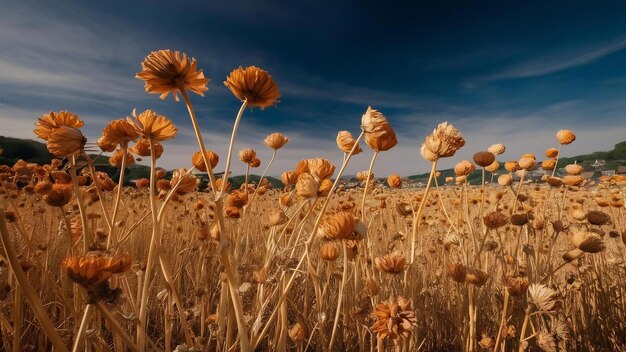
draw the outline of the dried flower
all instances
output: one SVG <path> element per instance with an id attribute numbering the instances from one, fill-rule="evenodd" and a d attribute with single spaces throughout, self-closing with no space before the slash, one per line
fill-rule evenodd
<path id="1" fill-rule="evenodd" d="M 483 222 L 487 228 L 492 229 L 496 229 L 505 225 L 509 222 L 509 221 L 505 215 L 500 212 L 496 211 L 488 213 L 483 219 Z"/>
<path id="2" fill-rule="evenodd" d="M 143 138 L 155 141 L 162 141 L 173 138 L 177 131 L 177 129 L 173 123 L 167 117 L 158 114 L 151 110 L 147 110 L 135 117 L 128 117 L 127 121 L 132 124 L 136 132 Z"/>
<path id="3" fill-rule="evenodd" d="M 136 74 L 136 78 L 140 79 L 145 81 L 145 91 L 151 94 L 160 94 L 160 98 L 164 99 L 171 93 L 173 94 L 175 101 L 179 101 L 177 93 L 183 90 L 188 90 L 204 97 L 204 92 L 208 90 L 206 85 L 209 81 L 204 75 L 202 71 L 197 69 L 197 64 L 195 58 L 190 58 L 184 53 L 181 55 L 179 51 L 172 52 L 168 49 L 151 52 L 144 60 L 141 65 L 143 70 Z"/>
<path id="4" fill-rule="evenodd" d="M 392 274 L 397 274 L 401 273 L 405 270 L 406 264 L 406 258 L 402 254 L 398 253 L 391 253 L 383 256 L 375 258 L 375 263 L 378 269 L 384 272 Z"/>
<path id="5" fill-rule="evenodd" d="M 284 186 L 289 186 L 293 185 L 297 182 L 298 178 L 298 173 L 294 171 L 286 171 L 281 174 L 281 182 L 282 182 Z"/>
<path id="6" fill-rule="evenodd" d="M 565 171 L 566 171 L 568 175 L 578 175 L 582 174 L 583 170 L 583 168 L 581 165 L 577 164 L 570 164 L 565 167 Z"/>
<path id="7" fill-rule="evenodd" d="M 58 184 L 53 184 L 50 189 L 43 198 L 46 203 L 51 206 L 61 207 L 69 203 L 72 197 L 72 185 Z"/>
<path id="8" fill-rule="evenodd" d="M 559 153 L 558 149 L 554 148 L 548 148 L 545 153 L 546 157 L 551 158 L 555 158 L 557 157 Z"/>
<path id="9" fill-rule="evenodd" d="M 127 255 L 110 256 L 97 253 L 91 252 L 84 255 L 73 257 L 68 257 L 63 260 L 61 265 L 71 279 L 75 282 L 86 288 L 88 292 L 88 303 L 94 303 L 97 301 L 105 299 L 110 302 L 115 301 L 121 293 L 121 289 L 109 289 L 108 280 L 112 275 L 125 272 L 130 269 L 132 258 Z"/>
<path id="10" fill-rule="evenodd" d="M 87 140 L 79 130 L 75 128 L 66 126 L 60 126 L 53 129 L 48 136 L 47 145 L 48 150 L 54 155 L 58 157 L 66 157 L 81 152 Z"/>
<path id="11" fill-rule="evenodd" d="M 498 184 L 502 186 L 506 186 L 512 183 L 512 176 L 509 174 L 503 174 L 498 177 Z"/>
<path id="12" fill-rule="evenodd" d="M 493 144 L 486 150 L 489 152 L 495 155 L 499 155 L 504 153 L 506 150 L 505 146 L 502 144 Z"/>
<path id="13" fill-rule="evenodd" d="M 353 136 L 349 131 L 339 131 L 336 140 L 339 149 L 346 153 L 350 153 L 356 142 L 356 140 Z M 362 152 L 362 150 L 358 144 L 352 155 L 356 155 Z"/>
<path id="14" fill-rule="evenodd" d="M 489 277 L 487 273 L 481 270 L 473 268 L 467 268 L 467 270 L 465 280 L 467 283 L 472 284 L 478 287 L 480 287 L 484 285 Z"/>
<path id="15" fill-rule="evenodd" d="M 454 281 L 459 283 L 464 282 L 465 282 L 466 275 L 467 273 L 466 268 L 463 264 L 459 263 L 452 263 L 448 265 L 448 274 Z"/>
<path id="16" fill-rule="evenodd" d="M 277 132 L 276 132 L 269 135 L 265 138 L 264 143 L 266 145 L 270 148 L 274 150 L 277 150 L 281 148 L 287 143 L 289 142 L 289 139 L 282 134 Z"/>
<path id="17" fill-rule="evenodd" d="M 454 170 L 456 176 L 467 176 L 471 174 L 475 169 L 475 166 L 470 161 L 466 160 L 462 160 L 455 165 Z"/>
<path id="18" fill-rule="evenodd" d="M 486 151 L 480 151 L 482 152 L 475 153 L 473 157 L 474 162 L 478 165 L 482 167 L 486 167 L 492 164 L 495 160 L 495 156 L 493 153 Z"/>
<path id="19" fill-rule="evenodd" d="M 362 117 L 361 126 L 364 136 L 366 144 L 373 150 L 378 152 L 381 151 L 386 151 L 394 147 L 397 143 L 397 139 L 394 130 L 388 122 L 386 117 L 380 112 L 370 107 L 369 106 L 365 113 Z"/>
<path id="20" fill-rule="evenodd" d="M 392 174 L 387 178 L 387 182 L 390 187 L 393 188 L 397 189 L 402 187 L 402 181 L 399 175 L 397 174 Z"/>
<path id="21" fill-rule="evenodd" d="M 561 145 L 567 145 L 572 143 L 576 138 L 575 134 L 571 131 L 567 130 L 559 130 L 556 135 L 557 140 L 558 140 Z"/>
<path id="22" fill-rule="evenodd" d="M 130 150 L 131 152 L 144 157 L 151 156 L 150 140 L 141 138 Z M 153 141 L 154 151 L 154 155 L 155 159 L 160 158 L 164 150 L 163 146 L 159 142 Z"/>
<path id="23" fill-rule="evenodd" d="M 459 131 L 452 125 L 445 122 L 440 124 L 439 124 L 432 134 L 427 136 L 420 150 L 422 157 L 427 160 L 432 161 L 442 158 L 453 156 L 459 149 L 465 145 L 465 141 Z"/>
<path id="24" fill-rule="evenodd" d="M 102 131 L 102 136 L 98 139 L 97 144 L 103 151 L 110 152 L 114 150 L 119 145 L 125 146 L 128 142 L 136 140 L 139 136 L 139 134 L 133 124 L 129 123 L 127 119 L 118 119 L 110 122 Z"/>
<path id="25" fill-rule="evenodd" d="M 541 168 L 545 170 L 553 170 L 556 166 L 556 161 L 553 159 L 545 159 L 541 164 Z"/>
<path id="26" fill-rule="evenodd" d="M 192 165 L 199 171 L 204 172 L 208 171 L 201 151 L 197 151 L 199 152 L 194 153 L 192 157 Z M 219 159 L 218 155 L 212 151 L 207 150 L 205 154 L 207 160 L 211 168 L 214 169 L 218 165 Z"/>
<path id="27" fill-rule="evenodd" d="M 135 162 L 133 155 L 124 149 L 117 149 L 113 155 L 109 158 L 109 164 L 114 167 L 121 167 L 122 165 L 122 159 L 125 153 L 126 155 L 126 166 L 128 166 L 134 164 Z"/>
<path id="28" fill-rule="evenodd" d="M 179 185 L 176 191 L 179 194 L 185 194 L 193 192 L 196 188 L 198 184 L 198 179 L 193 175 L 189 173 L 187 169 L 181 168 L 183 169 L 178 169 L 173 171 L 172 177 L 170 181 L 170 184 L 172 188 L 176 185 Z"/>
<path id="29" fill-rule="evenodd" d="M 413 330 L 417 325 L 417 321 L 414 309 L 410 300 L 400 296 L 396 298 L 394 297 L 377 304 L 374 313 L 371 315 L 376 319 L 375 323 L 371 326 L 372 331 L 378 334 L 378 339 L 383 339 L 389 337 L 395 340 L 401 337 L 407 338 L 411 336 Z"/>
<path id="30" fill-rule="evenodd" d="M 259 107 L 262 109 L 276 104 L 281 95 L 277 86 L 268 72 L 255 66 L 251 66 L 244 68 L 240 67 L 232 71 L 224 83 L 240 101 L 246 100 L 249 107 Z"/>
<path id="31" fill-rule="evenodd" d="M 324 241 L 320 247 L 319 254 L 321 259 L 328 261 L 334 261 L 339 257 L 340 253 L 340 243 L 333 241 Z"/>
<path id="32" fill-rule="evenodd" d="M 304 173 L 299 175 L 296 184 L 296 194 L 301 197 L 306 198 L 316 197 L 319 189 L 319 182 L 314 176 L 309 173 Z"/>
<path id="33" fill-rule="evenodd" d="M 42 115 L 35 124 L 35 129 L 32 131 L 40 138 L 47 141 L 51 133 L 54 129 L 62 126 L 71 127 L 77 129 L 84 126 L 84 122 L 79 119 L 77 115 L 67 111 L 62 111 L 58 112 L 52 112 Z"/>
<path id="34" fill-rule="evenodd" d="M 591 232 L 576 231 L 572 231 L 569 237 L 571 243 L 579 249 L 587 253 L 597 253 L 605 250 L 606 246 L 601 236 L 595 233 Z"/>
<path id="35" fill-rule="evenodd" d="M 558 296 L 557 292 L 545 285 L 541 284 L 531 284 L 528 289 L 528 294 L 531 302 L 540 310 L 549 312 L 554 311 L 557 307 L 557 300 Z"/>
<path id="36" fill-rule="evenodd" d="M 333 240 L 347 239 L 351 237 L 358 223 L 357 219 L 355 219 L 351 212 L 346 211 L 342 211 L 334 214 L 326 215 L 325 219 L 320 225 L 317 231 L 317 235 L 326 239 Z"/>

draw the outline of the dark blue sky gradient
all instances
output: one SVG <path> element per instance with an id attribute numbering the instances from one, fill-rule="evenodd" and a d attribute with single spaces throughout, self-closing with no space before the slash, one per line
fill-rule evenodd
<path id="1" fill-rule="evenodd" d="M 209 147 L 225 156 L 229 132 L 239 103 L 221 83 L 230 71 L 240 65 L 256 65 L 268 69 L 284 94 L 278 107 L 246 112 L 236 148 L 255 147 L 264 161 L 271 155 L 261 140 L 270 132 L 281 131 L 293 140 L 280 153 L 271 175 L 293 167 L 300 158 L 323 156 L 338 164 L 342 158 L 333 141 L 339 129 L 359 133 L 360 116 L 370 104 L 384 113 L 397 131 L 400 143 L 377 162 L 378 177 L 394 172 L 409 174 L 427 171 L 429 165 L 419 157 L 418 145 L 438 123 L 447 120 L 457 125 L 469 142 L 457 157 L 443 163 L 444 168 L 498 141 L 509 146 L 503 160 L 516 159 L 526 151 L 542 155 L 545 148 L 555 145 L 554 134 L 560 127 L 574 130 L 580 138 L 563 152 L 568 155 L 609 148 L 626 137 L 626 4 L 618 2 L 532 2 L 474 1 L 470 2 L 294 1 L 170 1 L 166 2 L 76 1 L 19 2 L 0 0 L 0 134 L 32 138 L 32 124 L 41 113 L 68 108 L 86 121 L 85 133 L 94 141 L 108 120 L 126 115 L 135 107 L 139 110 L 151 108 L 172 118 L 181 129 L 175 141 L 167 143 L 162 165 L 168 167 L 189 167 L 188 155 L 196 149 L 184 106 L 143 92 L 143 83 L 133 78 L 146 54 L 155 49 L 181 50 L 198 59 L 198 65 L 212 81 L 205 98 L 193 97 Z M 348 173 L 367 168 L 370 150 L 357 157 Z M 244 168 L 237 164 L 234 172 L 241 172 Z"/>

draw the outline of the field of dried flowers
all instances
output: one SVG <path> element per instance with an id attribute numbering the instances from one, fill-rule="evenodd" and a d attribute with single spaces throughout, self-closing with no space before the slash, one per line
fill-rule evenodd
<path id="1" fill-rule="evenodd" d="M 188 92 L 204 95 L 208 82 L 192 57 L 162 49 L 148 55 L 137 78 L 144 80 L 147 93 L 183 97 L 200 150 L 189 158 L 190 168 L 175 170 L 170 177 L 156 166 L 178 129 L 168 118 L 150 110 L 108 123 L 96 145 L 88 143 L 80 130 L 84 121 L 67 111 L 45 114 L 36 121 L 34 132 L 57 158 L 45 166 L 20 162 L 0 169 L 0 350 L 106 351 L 110 350 L 221 351 L 287 350 L 308 351 L 446 351 L 450 350 L 535 351 L 618 351 L 626 349 L 626 218 L 624 212 L 624 176 L 603 177 L 595 183 L 582 179 L 580 165 L 566 165 L 564 177 L 555 176 L 561 149 L 576 140 L 573 131 L 559 130 L 554 141 L 546 141 L 545 161 L 529 153 L 514 161 L 497 162 L 507 147 L 496 143 L 455 166 L 456 178 L 439 179 L 437 160 L 453 156 L 466 142 L 453 125 L 441 122 L 425 140 L 419 154 L 433 166 L 425 189 L 404 189 L 400 175 L 390 175 L 385 182 L 373 177 L 378 156 L 398 144 L 392 126 L 383 114 L 369 107 L 361 118 L 359 137 L 340 130 L 336 143 L 345 160 L 337 167 L 324 158 L 305 159 L 281 175 L 284 189 L 272 189 L 266 180 L 232 189 L 228 181 L 216 178 L 213 171 L 219 164 L 227 176 L 233 161 L 257 168 L 261 162 L 252 148 L 234 152 L 238 126 L 247 108 L 274 106 L 281 94 L 269 73 L 254 66 L 234 70 L 224 83 L 242 103 L 235 119 L 228 155 L 219 156 L 206 148 Z M 357 175 L 362 187 L 348 189 L 339 182 L 352 156 L 361 152 L 362 140 L 373 153 L 368 169 Z M 151 178 L 137 180 L 134 187 L 123 186 L 124 170 L 137 157 L 150 158 Z M 95 147 L 112 154 L 109 162 L 122 170 L 118 181 L 96 170 L 87 152 Z M 274 153 L 263 172 L 264 176 L 288 139 L 278 132 L 263 141 Z M 527 173 L 540 167 L 546 172 L 540 184 L 524 181 Z M 198 191 L 195 170 L 209 174 L 209 189 Z M 477 168 L 483 173 L 482 185 L 468 185 L 465 178 Z M 502 168 L 506 171 L 492 184 L 484 179 Z"/>

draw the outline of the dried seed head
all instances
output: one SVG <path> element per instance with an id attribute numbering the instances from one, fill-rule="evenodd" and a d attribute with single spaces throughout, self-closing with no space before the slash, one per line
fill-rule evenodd
<path id="1" fill-rule="evenodd" d="M 559 130 L 556 135 L 557 140 L 558 140 L 561 145 L 567 145 L 573 142 L 576 138 L 575 134 L 571 131 L 567 130 Z"/>

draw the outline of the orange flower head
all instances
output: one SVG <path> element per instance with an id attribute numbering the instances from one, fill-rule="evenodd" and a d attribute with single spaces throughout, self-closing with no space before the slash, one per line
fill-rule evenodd
<path id="1" fill-rule="evenodd" d="M 339 149 L 346 153 L 350 153 L 356 142 L 356 140 L 353 136 L 349 131 L 339 131 L 336 140 Z M 362 152 L 362 149 L 357 145 L 352 155 L 356 155 Z"/>
<path id="2" fill-rule="evenodd" d="M 77 115 L 67 111 L 62 111 L 58 112 L 52 112 L 42 115 L 35 124 L 35 129 L 32 131 L 40 138 L 47 141 L 52 131 L 56 128 L 63 126 L 71 127 L 77 129 L 84 126 L 84 122 L 79 119 Z"/>
<path id="3" fill-rule="evenodd" d="M 375 323 L 371 327 L 372 331 L 378 334 L 378 339 L 384 339 L 389 336 L 393 341 L 402 337 L 406 338 L 410 337 L 417 324 L 417 320 L 414 309 L 410 300 L 400 296 L 398 297 L 392 297 L 388 300 L 383 301 L 377 304 L 375 310 L 371 316 L 376 319 Z"/>
<path id="4" fill-rule="evenodd" d="M 204 75 L 202 71 L 197 69 L 196 59 L 188 57 L 185 53 L 181 53 L 178 51 L 173 52 L 169 49 L 152 52 L 145 58 L 141 65 L 143 70 L 136 74 L 136 78 L 140 79 L 145 81 L 145 91 L 151 94 L 160 94 L 160 98 L 165 99 L 171 92 L 176 102 L 180 101 L 177 93 L 183 90 L 188 90 L 204 97 L 204 92 L 208 90 L 207 85 L 209 81 Z"/>
<path id="5" fill-rule="evenodd" d="M 199 152 L 194 153 L 192 157 L 192 165 L 198 170 L 202 172 L 206 172 L 208 171 L 201 151 L 197 151 Z M 212 151 L 206 151 L 206 159 L 210 165 L 213 170 L 216 167 L 219 161 L 219 156 Z"/>
<path id="6" fill-rule="evenodd" d="M 103 151 L 110 151 L 111 145 L 114 149 L 119 145 L 127 145 L 128 142 L 136 140 L 139 136 L 139 134 L 135 128 L 134 124 L 130 123 L 127 119 L 118 119 L 110 122 L 103 130 L 101 138 L 99 139 L 97 143 Z"/>
<path id="7" fill-rule="evenodd" d="M 282 134 L 277 132 L 276 132 L 269 135 L 265 138 L 264 143 L 266 145 L 270 148 L 274 150 L 277 150 L 281 148 L 287 143 L 289 142 L 289 139 Z"/>
<path id="8" fill-rule="evenodd" d="M 173 138 L 177 132 L 177 129 L 170 119 L 164 116 L 158 114 L 151 110 L 147 110 L 135 117 L 128 117 L 127 121 L 132 124 L 137 134 L 146 139 L 150 139 L 154 141 L 162 141 Z"/>
<path id="9" fill-rule="evenodd" d="M 386 117 L 380 112 L 370 107 L 369 106 L 362 118 L 361 127 L 365 135 L 365 142 L 373 151 L 386 151 L 394 147 L 398 142 L 394 130 L 388 122 Z"/>
<path id="10" fill-rule="evenodd" d="M 87 141 L 79 129 L 66 126 L 60 126 L 53 129 L 49 135 L 47 141 L 47 147 L 50 153 L 58 157 L 66 157 L 75 154 L 80 153 L 83 149 Z"/>
<path id="11" fill-rule="evenodd" d="M 232 71 L 224 83 L 240 101 L 246 100 L 249 107 L 259 107 L 263 109 L 266 107 L 275 105 L 281 96 L 277 86 L 268 72 L 255 66 L 251 66 L 244 68 L 240 67 Z"/>

